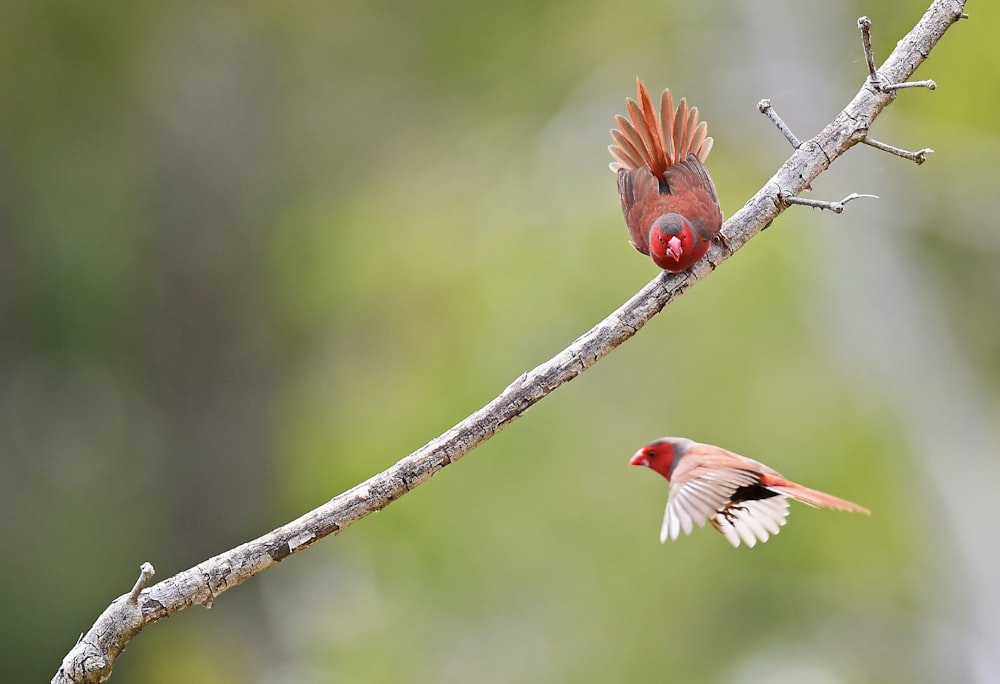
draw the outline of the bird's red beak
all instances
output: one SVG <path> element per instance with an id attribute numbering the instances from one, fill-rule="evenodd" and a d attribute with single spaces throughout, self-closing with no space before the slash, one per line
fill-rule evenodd
<path id="1" fill-rule="evenodd" d="M 680 239 L 676 236 L 672 236 L 667 242 L 666 255 L 675 260 L 679 260 L 683 251 L 683 247 Z"/>
<path id="2" fill-rule="evenodd" d="M 645 448 L 640 450 L 634 455 L 630 461 L 630 465 L 637 466 L 647 466 L 651 465 L 647 456 Z"/>

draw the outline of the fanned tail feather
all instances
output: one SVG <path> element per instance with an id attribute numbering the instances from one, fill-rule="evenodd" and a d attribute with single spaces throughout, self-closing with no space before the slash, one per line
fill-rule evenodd
<path id="1" fill-rule="evenodd" d="M 637 101 L 628 98 L 626 102 L 628 117 L 616 116 L 617 129 L 610 130 L 613 143 L 608 149 L 615 161 L 610 164 L 612 171 L 637 168 L 645 165 L 659 179 L 669 167 L 686 160 L 692 153 L 705 163 L 714 140 L 707 136 L 707 124 L 699 121 L 698 107 L 689 106 L 684 97 L 675 109 L 669 88 L 661 94 L 659 114 L 643 82 L 637 78 Z"/>
<path id="2" fill-rule="evenodd" d="M 660 121 L 651 99 L 643 83 L 637 79 L 637 88 L 642 120 L 644 124 L 643 128 L 650 144 L 651 158 L 656 168 L 662 167 L 666 168 L 672 163 L 665 153 Z M 632 102 L 628 102 L 630 113 L 632 113 Z"/>
<path id="3" fill-rule="evenodd" d="M 661 96 L 661 134 L 668 148 L 667 155 L 671 165 L 677 157 L 673 134 L 675 109 L 673 103 L 672 97 L 669 89 L 665 89 Z"/>

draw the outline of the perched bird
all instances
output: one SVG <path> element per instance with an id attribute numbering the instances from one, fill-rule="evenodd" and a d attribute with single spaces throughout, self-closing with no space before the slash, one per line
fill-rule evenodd
<path id="1" fill-rule="evenodd" d="M 656 265 L 669 272 L 683 272 L 706 254 L 714 237 L 719 233 L 723 219 L 714 185 L 703 164 L 714 142 L 707 134 L 707 124 L 699 121 L 698 110 L 682 98 L 676 110 L 669 90 L 663 91 L 658 114 L 642 81 L 637 78 L 638 102 L 627 99 L 628 119 L 620 115 L 616 116 L 617 128 L 610 131 L 613 144 L 608 149 L 616 161 L 610 164 L 611 170 L 617 173 L 620 204 L 631 236 L 631 243 L 636 250 L 651 257 Z"/>
<path id="2" fill-rule="evenodd" d="M 661 542 L 679 537 L 681 530 L 688 535 L 696 524 L 701 527 L 708 520 L 736 548 L 742 542 L 752 548 L 758 540 L 765 543 L 771 534 L 777 534 L 788 514 L 788 497 L 813 506 L 869 514 L 868 510 L 851 502 L 791 482 L 766 465 L 716 446 L 698 443 L 686 438 L 666 437 L 655 441 L 637 452 L 630 461 L 631 465 L 648 466 L 671 482 L 660 536 Z"/>

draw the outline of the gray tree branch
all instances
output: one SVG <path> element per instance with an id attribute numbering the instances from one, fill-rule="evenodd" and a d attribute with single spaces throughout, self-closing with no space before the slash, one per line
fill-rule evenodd
<path id="1" fill-rule="evenodd" d="M 129 640 L 149 625 L 191 605 L 210 606 L 217 596 L 295 553 L 390 504 L 503 429 L 549 393 L 576 377 L 642 328 L 644 324 L 768 226 L 788 206 L 787 197 L 796 196 L 852 146 L 865 141 L 875 117 L 898 96 L 894 84 L 905 83 L 925 59 L 949 27 L 963 17 L 964 0 L 935 0 L 914 28 L 898 44 L 893 52 L 838 116 L 816 136 L 799 144 L 792 155 L 748 202 L 724 224 L 722 233 L 705 258 L 685 274 L 661 273 L 624 304 L 551 359 L 520 376 L 495 399 L 435 439 L 383 471 L 306 514 L 258 538 L 220 554 L 147 588 L 153 567 L 146 563 L 134 588 L 111 603 L 65 657 L 52 681 L 57 684 L 107 681 L 115 661 Z"/>

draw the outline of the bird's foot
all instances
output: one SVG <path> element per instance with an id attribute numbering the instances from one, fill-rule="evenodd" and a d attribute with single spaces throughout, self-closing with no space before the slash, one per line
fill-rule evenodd
<path id="1" fill-rule="evenodd" d="M 738 504 L 729 504 L 721 510 L 718 514 L 719 515 L 726 519 L 727 522 L 732 523 L 738 518 L 737 514 L 748 511 L 746 507 Z"/>

